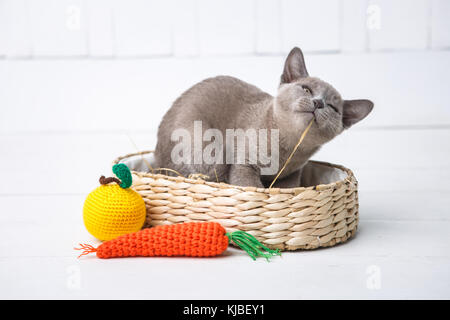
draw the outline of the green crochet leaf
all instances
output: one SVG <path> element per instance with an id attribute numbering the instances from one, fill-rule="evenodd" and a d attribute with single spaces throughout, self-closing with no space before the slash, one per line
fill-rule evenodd
<path id="1" fill-rule="evenodd" d="M 131 173 L 129 169 L 125 164 L 121 163 L 117 164 L 115 164 L 112 169 L 113 172 L 121 181 L 120 187 L 125 188 L 129 188 L 132 184 L 132 177 Z"/>
<path id="2" fill-rule="evenodd" d="M 281 255 L 280 250 L 272 250 L 265 246 L 255 238 L 255 237 L 248 233 L 240 230 L 232 232 L 226 233 L 226 236 L 238 246 L 245 251 L 246 251 L 249 256 L 254 260 L 258 257 L 264 257 L 268 261 L 272 256 L 277 255 Z"/>

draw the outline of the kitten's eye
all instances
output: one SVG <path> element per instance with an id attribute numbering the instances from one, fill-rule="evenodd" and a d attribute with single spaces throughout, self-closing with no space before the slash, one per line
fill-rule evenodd
<path id="1" fill-rule="evenodd" d="M 327 104 L 327 106 L 331 108 L 337 113 L 339 113 L 339 110 L 338 112 L 337 108 L 330 104 Z"/>
<path id="2" fill-rule="evenodd" d="M 311 90 L 307 87 L 304 86 L 302 87 L 305 92 L 309 94 L 312 94 Z"/>

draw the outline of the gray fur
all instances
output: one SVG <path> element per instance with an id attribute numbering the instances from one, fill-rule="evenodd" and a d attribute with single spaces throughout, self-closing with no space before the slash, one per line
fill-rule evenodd
<path id="1" fill-rule="evenodd" d="M 279 168 L 281 168 L 311 119 L 315 116 L 315 121 L 301 146 L 281 176 L 275 187 L 295 187 L 300 185 L 301 170 L 308 160 L 322 145 L 365 117 L 372 111 L 373 103 L 368 100 L 343 100 L 338 92 L 329 84 L 317 78 L 309 77 L 301 50 L 294 47 L 287 57 L 277 95 L 273 97 L 250 84 L 229 76 L 219 76 L 207 79 L 193 86 L 180 96 L 165 115 L 159 127 L 157 144 L 155 152 L 156 166 L 176 170 L 185 176 L 195 173 L 201 173 L 209 176 L 211 180 L 216 180 L 216 176 L 221 181 L 237 185 L 262 187 L 268 185 L 273 179 L 275 175 L 261 176 L 261 164 L 225 164 L 174 164 L 171 159 L 171 153 L 177 142 L 171 141 L 171 133 L 178 128 L 185 128 L 193 134 L 193 121 L 202 120 L 203 132 L 210 127 L 220 130 L 225 138 L 225 129 L 279 129 Z M 204 147 L 211 142 L 202 142 Z"/>

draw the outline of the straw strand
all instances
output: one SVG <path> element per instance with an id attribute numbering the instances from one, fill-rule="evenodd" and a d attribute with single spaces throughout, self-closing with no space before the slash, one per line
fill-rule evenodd
<path id="1" fill-rule="evenodd" d="M 307 127 L 302 134 L 297 144 L 296 145 L 288 158 L 282 168 L 272 182 L 269 187 L 269 189 L 271 189 L 273 185 L 277 180 L 286 167 L 289 163 L 300 145 L 303 141 L 305 137 L 312 125 L 314 121 L 314 117 L 310 122 Z"/>

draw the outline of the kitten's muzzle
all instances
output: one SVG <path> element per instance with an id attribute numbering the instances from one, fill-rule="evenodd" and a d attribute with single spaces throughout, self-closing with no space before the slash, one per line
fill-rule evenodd
<path id="1" fill-rule="evenodd" d="M 313 113 L 316 109 L 316 108 L 313 103 L 312 99 L 305 97 L 301 97 L 297 102 L 296 111 L 302 113 Z"/>
<path id="2" fill-rule="evenodd" d="M 313 104 L 316 110 L 317 109 L 321 109 L 325 107 L 325 104 L 323 100 L 321 99 L 313 99 Z"/>

